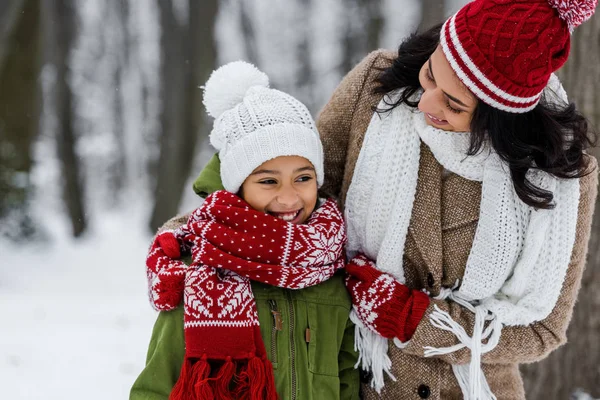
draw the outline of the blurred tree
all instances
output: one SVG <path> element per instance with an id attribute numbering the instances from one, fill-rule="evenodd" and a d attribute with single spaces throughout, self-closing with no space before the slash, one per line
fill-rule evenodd
<path id="1" fill-rule="evenodd" d="M 74 116 L 73 109 L 73 93 L 70 84 L 71 71 L 70 66 L 70 55 L 76 32 L 76 2 L 69 0 L 53 0 L 45 3 L 48 16 L 49 30 L 52 36 L 54 52 L 50 55 L 51 59 L 56 69 L 56 82 L 54 90 L 55 107 L 58 125 L 56 131 L 57 152 L 61 167 L 63 200 L 69 216 L 73 236 L 78 237 L 82 235 L 86 229 L 87 223 L 83 193 L 83 186 L 80 162 L 77 157 L 76 150 L 77 137 L 73 127 Z"/>
<path id="2" fill-rule="evenodd" d="M 298 25 L 298 33 L 301 35 L 298 43 L 297 52 L 297 60 L 298 70 L 295 84 L 298 91 L 297 96 L 307 107 L 311 111 L 314 105 L 314 97 L 313 93 L 314 85 L 314 74 L 311 55 L 312 45 L 311 30 L 312 10 L 312 0 L 299 0 L 300 5 L 299 10 L 298 20 L 304 22 Z"/>
<path id="3" fill-rule="evenodd" d="M 600 312 L 600 293 L 597 288 L 600 283 L 600 209 L 600 200 L 596 205 L 589 248 L 588 260 L 574 312 L 567 334 L 568 343 L 553 353 L 546 359 L 538 363 L 522 367 L 528 399 L 566 399 L 580 387 L 594 398 L 600 398 Z M 572 36 L 571 54 L 567 63 L 558 73 L 570 98 L 591 122 L 594 129 L 600 128 L 600 14 L 596 13 L 594 17 L 575 30 Z M 597 158 L 600 154 L 596 147 L 592 152 Z"/>
<path id="4" fill-rule="evenodd" d="M 106 7 L 107 19 L 110 19 L 110 14 L 114 15 L 119 31 L 120 45 L 115 55 L 114 84 L 116 91 L 114 105 L 113 103 L 115 119 L 113 126 L 113 132 L 117 146 L 115 146 L 115 159 L 111 166 L 110 183 L 112 193 L 113 191 L 112 201 L 116 202 L 118 197 L 121 196 L 128 177 L 127 175 L 125 125 L 125 115 L 126 109 L 124 96 L 126 67 L 127 68 L 130 60 L 131 36 L 128 29 L 129 4 L 129 0 L 117 0 L 108 2 Z"/>
<path id="5" fill-rule="evenodd" d="M 421 0 L 421 21 L 419 25 L 418 31 L 424 31 L 445 20 L 445 9 L 446 9 L 444 0 Z"/>
<path id="6" fill-rule="evenodd" d="M 160 155 L 156 169 L 157 177 L 154 197 L 155 201 L 150 222 L 150 229 L 155 230 L 178 211 L 185 182 L 188 178 L 195 154 L 204 114 L 201 98 L 200 85 L 204 83 L 215 66 L 216 52 L 214 41 L 214 28 L 218 7 L 218 0 L 206 0 L 202 1 L 188 0 L 188 20 L 183 24 L 178 22 L 174 13 L 172 0 L 158 0 L 162 33 L 161 39 L 162 57 L 162 96 Z"/>
<path id="7" fill-rule="evenodd" d="M 32 163 L 32 145 L 38 131 L 40 104 L 38 79 L 41 64 L 40 49 L 41 34 L 40 23 L 40 0 L 12 0 L 1 2 L 0 9 L 0 90 L 0 222 L 0 234 L 16 240 L 29 237 L 36 232 L 29 213 L 28 199 L 31 193 L 30 174 Z"/>
<path id="8" fill-rule="evenodd" d="M 341 71 L 342 77 L 351 70 L 366 54 L 379 48 L 380 46 L 380 40 L 384 25 L 384 17 L 382 11 L 382 2 L 379 0 L 344 0 L 346 13 L 345 33 L 342 43 L 342 48 L 343 54 L 342 58 Z"/>
<path id="9" fill-rule="evenodd" d="M 252 11 L 254 5 L 254 1 L 244 0 L 239 2 L 239 11 L 240 21 L 246 54 L 246 60 L 254 65 L 258 65 L 258 58 L 256 46 L 256 39 L 253 20 L 251 11 Z"/>

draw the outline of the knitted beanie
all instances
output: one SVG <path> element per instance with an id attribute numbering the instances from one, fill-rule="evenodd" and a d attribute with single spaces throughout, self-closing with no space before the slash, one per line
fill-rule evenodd
<path id="1" fill-rule="evenodd" d="M 304 157 L 312 163 L 316 172 L 318 187 L 322 185 L 324 177 L 322 145 L 313 120 L 306 106 L 290 95 L 274 89 L 270 89 L 268 77 L 251 64 L 241 61 L 236 61 L 223 66 L 213 72 L 204 87 L 204 104 L 209 114 L 216 119 L 210 136 L 210 143 L 218 150 L 221 163 L 221 177 L 224 189 L 236 194 L 245 180 L 258 166 L 267 161 L 280 156 L 297 156 Z"/>
<path id="2" fill-rule="evenodd" d="M 446 21 L 442 28 L 440 39 L 442 49 L 451 66 L 460 79 L 478 99 L 495 108 L 514 113 L 522 113 L 532 110 L 538 103 L 552 73 L 561 67 L 567 59 L 570 48 L 570 32 L 593 15 L 598 0 L 475 0 L 465 6 Z"/>

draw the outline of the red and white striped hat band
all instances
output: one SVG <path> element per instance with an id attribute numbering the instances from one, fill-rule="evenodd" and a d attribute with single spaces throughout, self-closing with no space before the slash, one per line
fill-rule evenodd
<path id="1" fill-rule="evenodd" d="M 459 38 L 456 27 L 456 19 L 459 12 L 446 21 L 441 30 L 440 39 L 442 49 L 451 66 L 459 78 L 476 97 L 485 103 L 495 108 L 512 113 L 525 113 L 535 108 L 541 97 L 544 87 L 541 87 L 533 96 L 525 97 L 509 93 L 501 88 L 491 81 L 473 61 L 463 46 Z M 472 41 L 469 42 L 476 46 Z"/>

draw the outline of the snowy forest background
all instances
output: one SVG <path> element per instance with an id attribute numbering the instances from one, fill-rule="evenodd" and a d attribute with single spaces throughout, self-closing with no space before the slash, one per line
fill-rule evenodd
<path id="1" fill-rule="evenodd" d="M 0 399 L 126 399 L 132 383 L 143 366 L 155 315 L 147 301 L 144 268 L 145 253 L 154 230 L 170 217 L 200 205 L 190 184 L 213 152 L 207 141 L 211 124 L 201 104 L 201 86 L 215 67 L 240 58 L 254 63 L 269 75 L 272 86 L 297 96 L 316 115 L 345 73 L 370 51 L 380 47 L 393 49 L 412 31 L 441 21 L 467 1 L 459 0 L 1 0 L 0 5 L 0 319 Z M 540 363 L 522 368 L 529 399 L 566 399 L 580 389 L 600 399 L 600 297 L 596 285 L 600 284 L 600 222 L 596 214 L 588 264 L 566 345 Z M 575 32 L 571 59 L 561 74 L 566 90 L 595 125 L 600 127 L 600 21 L 598 15 Z"/>

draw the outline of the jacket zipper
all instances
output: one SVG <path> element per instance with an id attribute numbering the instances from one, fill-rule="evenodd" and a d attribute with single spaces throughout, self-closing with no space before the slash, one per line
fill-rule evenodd
<path id="1" fill-rule="evenodd" d="M 291 295 L 287 290 L 286 294 L 288 298 L 289 315 L 290 343 L 290 352 L 291 374 L 291 398 L 292 400 L 296 399 L 296 384 L 295 357 L 294 331 L 294 312 L 292 300 Z"/>
<path id="2" fill-rule="evenodd" d="M 277 309 L 277 304 L 275 300 L 268 300 L 270 310 L 273 317 L 273 321 L 271 335 L 271 342 L 270 346 L 271 358 L 271 362 L 276 365 L 277 362 L 277 331 L 282 331 L 282 322 L 281 313 Z"/>

